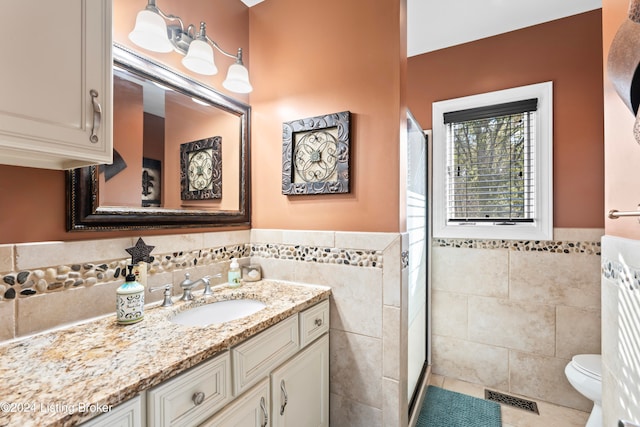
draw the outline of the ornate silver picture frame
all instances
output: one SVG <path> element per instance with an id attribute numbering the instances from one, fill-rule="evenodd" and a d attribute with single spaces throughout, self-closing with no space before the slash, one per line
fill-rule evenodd
<path id="1" fill-rule="evenodd" d="M 289 195 L 324 194 L 349 193 L 350 111 L 345 111 L 336 113 L 302 119 L 283 123 L 282 180 L 282 194 Z"/>

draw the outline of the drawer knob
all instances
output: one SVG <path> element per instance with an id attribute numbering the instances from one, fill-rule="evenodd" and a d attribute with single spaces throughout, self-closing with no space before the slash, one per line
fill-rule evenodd
<path id="1" fill-rule="evenodd" d="M 192 399 L 192 400 L 196 406 L 202 404 L 205 399 L 205 393 L 201 392 L 197 392 L 193 394 Z"/>
<path id="2" fill-rule="evenodd" d="M 315 325 L 319 327 L 320 326 L 323 324 L 323 320 L 320 318 L 316 318 L 314 324 L 315 322 Z"/>

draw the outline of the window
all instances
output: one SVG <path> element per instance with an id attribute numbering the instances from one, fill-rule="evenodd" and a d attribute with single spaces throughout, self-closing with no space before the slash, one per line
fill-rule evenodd
<path id="1" fill-rule="evenodd" d="M 443 238 L 528 239 L 552 240 L 552 82 L 527 86 L 433 103 L 433 151 L 434 213 L 433 236 Z"/>

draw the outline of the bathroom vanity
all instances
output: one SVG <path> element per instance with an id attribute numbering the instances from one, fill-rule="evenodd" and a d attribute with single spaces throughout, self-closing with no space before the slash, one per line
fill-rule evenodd
<path id="1" fill-rule="evenodd" d="M 43 426 L 65 426 L 83 423 L 87 426 L 185 426 L 189 425 L 220 426 L 241 421 L 260 426 L 328 425 L 329 371 L 329 288 L 269 280 L 244 283 L 240 288 L 217 287 L 211 297 L 197 295 L 195 301 L 148 309 L 142 322 L 125 326 L 117 325 L 115 315 L 7 343 L 0 347 L 0 399 L 9 410 L 0 412 L 0 425 Z M 180 325 L 170 321 L 175 315 L 192 307 L 228 299 L 252 299 L 264 302 L 267 306 L 254 314 L 228 322 L 204 327 Z"/>

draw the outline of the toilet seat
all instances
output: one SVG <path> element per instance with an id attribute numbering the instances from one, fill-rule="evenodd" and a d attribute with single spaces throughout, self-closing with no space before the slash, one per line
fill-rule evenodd
<path id="1" fill-rule="evenodd" d="M 595 354 L 580 354 L 582 355 L 577 355 L 572 358 L 572 364 L 576 370 L 589 377 L 597 380 L 601 381 L 602 370 L 601 363 L 601 355 Z"/>

